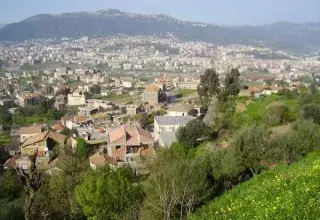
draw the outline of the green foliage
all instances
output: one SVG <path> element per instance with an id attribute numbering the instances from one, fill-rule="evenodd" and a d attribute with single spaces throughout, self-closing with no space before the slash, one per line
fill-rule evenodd
<path id="1" fill-rule="evenodd" d="M 275 140 L 272 145 L 276 150 L 274 155 L 269 156 L 273 158 L 278 161 L 282 161 L 284 163 L 291 163 L 300 159 L 308 153 L 312 151 L 320 149 L 320 141 L 319 136 L 320 130 L 320 126 L 310 121 L 303 121 L 299 121 L 295 122 L 292 126 L 292 131 L 281 137 Z"/>
<path id="2" fill-rule="evenodd" d="M 320 124 L 320 105 L 316 104 L 305 104 L 307 105 L 303 105 L 301 109 L 302 109 L 301 114 L 304 119 L 310 119 L 314 121 L 315 123 Z"/>
<path id="3" fill-rule="evenodd" d="M 98 170 L 89 172 L 84 176 L 81 184 L 77 186 L 75 191 L 77 200 L 82 208 L 85 215 L 90 219 L 94 219 L 98 220 L 103 219 L 121 219 L 121 216 L 128 212 L 133 211 L 129 208 L 140 203 L 142 195 L 140 185 L 134 182 L 134 178 L 132 170 L 126 167 L 122 167 L 115 170 L 111 169 L 108 165 Z M 132 219 L 135 219 L 132 214 Z"/>
<path id="4" fill-rule="evenodd" d="M 197 91 L 193 89 L 181 89 L 179 90 L 175 93 L 175 95 L 178 99 L 179 98 L 188 96 L 196 93 Z"/>
<path id="5" fill-rule="evenodd" d="M 245 220 L 250 219 L 318 219 L 320 212 L 320 205 L 318 195 L 316 192 L 320 192 L 320 187 L 319 183 L 320 179 L 320 153 L 311 153 L 306 159 L 290 166 L 281 166 L 273 170 L 261 174 L 250 181 L 241 184 L 197 211 L 190 219 L 194 220 L 201 219 L 241 219 Z"/>
<path id="6" fill-rule="evenodd" d="M 15 174 L 15 172 L 10 170 L 6 170 L 0 177 L 0 198 L 8 198 L 10 199 L 17 198 L 20 196 L 23 189 L 21 183 L 20 183 L 18 178 Z"/>
<path id="7" fill-rule="evenodd" d="M 220 87 L 219 76 L 214 69 L 207 69 L 205 72 L 205 74 L 200 76 L 200 83 L 197 89 L 199 97 L 202 103 L 205 107 L 207 107 L 211 97 L 219 94 L 220 90 Z"/>
<path id="8" fill-rule="evenodd" d="M 11 142 L 11 137 L 8 135 L 4 134 L 0 134 L 0 146 L 6 146 L 10 144 Z"/>
<path id="9" fill-rule="evenodd" d="M 177 138 L 178 141 L 189 148 L 191 148 L 195 147 L 204 140 L 206 140 L 210 139 L 212 132 L 210 128 L 203 121 L 198 119 L 194 119 L 186 124 L 186 126 L 182 127 L 179 128 L 176 134 Z"/>
<path id="10" fill-rule="evenodd" d="M 236 163 L 239 170 L 245 171 L 245 169 L 249 169 L 251 171 L 252 175 L 256 175 L 263 167 L 267 163 L 268 159 L 268 151 L 271 150 L 270 145 L 270 132 L 263 126 L 253 126 L 249 128 L 239 132 L 234 138 L 232 142 L 230 143 L 228 151 L 226 154 L 229 158 L 229 162 Z"/>
<path id="11" fill-rule="evenodd" d="M 88 172 L 89 168 L 87 159 L 82 157 L 77 154 L 72 153 L 72 149 L 67 146 L 64 150 L 64 154 L 66 158 L 59 165 L 58 169 L 53 169 L 51 175 L 47 175 L 40 189 L 36 196 L 31 210 L 33 219 L 41 219 L 45 218 L 49 220 L 52 219 L 83 219 L 83 214 L 81 209 L 75 198 L 75 188 L 82 180 L 81 176 Z"/>
<path id="12" fill-rule="evenodd" d="M 157 156 L 150 166 L 151 173 L 144 185 L 146 196 L 141 212 L 141 219 L 183 219 L 192 213 L 194 206 L 204 201 L 211 192 L 204 167 L 201 160 L 190 160 L 185 158 L 179 153 L 170 149 L 166 149 L 159 152 Z"/>
<path id="13" fill-rule="evenodd" d="M 7 198 L 3 199 L 0 199 L 0 220 L 24 220 L 23 207 L 23 203 L 21 198 L 12 200 Z"/>
<path id="14" fill-rule="evenodd" d="M 70 137 L 74 134 L 78 136 L 78 132 L 75 128 L 73 129 L 72 130 L 65 127 L 66 128 L 62 128 L 64 129 L 59 133 L 64 135 L 66 135 L 64 136 Z"/>
<path id="15" fill-rule="evenodd" d="M 271 126 L 275 126 L 280 125 L 291 121 L 295 118 L 294 117 L 293 113 L 291 113 L 289 108 L 286 105 L 282 104 L 275 104 L 277 105 L 273 105 L 268 108 L 266 113 L 264 117 L 267 124 Z"/>
<path id="16" fill-rule="evenodd" d="M 88 146 L 86 141 L 82 138 L 78 138 L 77 141 L 76 151 L 80 156 L 85 158 L 86 156 L 87 158 L 88 152 Z"/>
<path id="17" fill-rule="evenodd" d="M 256 99 L 251 103 L 247 106 L 246 110 L 240 113 L 237 113 L 232 116 L 232 121 L 231 123 L 234 130 L 238 129 L 242 127 L 247 127 L 253 124 L 263 124 L 261 123 L 266 122 L 271 126 L 292 121 L 297 117 L 298 108 L 299 104 L 297 99 L 288 99 L 283 95 L 274 94 L 272 95 L 266 96 L 260 99 Z M 275 106 L 282 106 L 280 107 L 273 107 Z M 277 119 L 279 120 L 272 120 Z"/>
<path id="18" fill-rule="evenodd" d="M 220 95 L 219 100 L 228 100 L 226 99 L 230 96 L 236 96 L 239 94 L 240 90 L 240 84 L 239 80 L 240 74 L 238 70 L 239 69 L 236 69 L 232 68 L 230 73 L 227 73 L 225 79 L 225 86 L 224 90 Z"/>

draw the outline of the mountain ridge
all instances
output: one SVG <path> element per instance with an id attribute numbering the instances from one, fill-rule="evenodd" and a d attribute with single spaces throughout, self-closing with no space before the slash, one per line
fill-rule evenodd
<path id="1" fill-rule="evenodd" d="M 222 26 L 201 22 L 196 22 L 179 20 L 169 15 L 161 14 L 145 14 L 145 15 L 122 11 L 115 9 L 110 9 L 106 10 L 100 10 L 93 12 L 76 12 L 56 14 L 38 14 L 25 19 L 19 22 L 6 25 L 0 29 L 0 41 L 19 41 L 42 38 L 78 37 L 85 36 L 110 36 L 119 34 L 132 35 L 173 35 L 182 40 L 192 41 L 199 40 L 220 45 L 237 44 L 242 44 L 258 46 L 265 46 L 278 49 L 299 52 L 314 52 L 320 51 L 320 23 L 302 23 L 278 22 L 269 24 L 254 26 L 247 25 L 241 26 Z"/>

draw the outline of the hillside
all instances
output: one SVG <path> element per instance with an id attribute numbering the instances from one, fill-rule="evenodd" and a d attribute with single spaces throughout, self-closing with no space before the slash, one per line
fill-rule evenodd
<path id="1" fill-rule="evenodd" d="M 300 161 L 289 166 L 280 166 L 273 170 L 265 172 L 255 177 L 255 178 L 236 187 L 197 211 L 190 219 L 192 220 L 213 219 L 241 219 L 245 220 L 250 219 L 317 219 L 320 215 L 320 201 L 319 197 L 320 187 L 319 183 L 320 179 L 320 152 L 315 152 L 310 154 L 305 158 Z"/>
<path id="2" fill-rule="evenodd" d="M 256 26 L 238 26 L 232 27 L 220 26 L 195 22 L 182 21 L 166 15 L 143 15 L 124 12 L 113 9 L 90 12 L 66 13 L 56 15 L 44 14 L 35 15 L 17 23 L 10 24 L 0 29 L 0 41 L 16 41 L 40 38 L 71 37 L 90 36 L 110 36 L 119 34 L 134 35 L 172 35 L 177 37 L 182 40 L 199 40 L 223 45 L 232 44 L 248 44 L 266 46 L 275 48 L 300 52 L 310 52 L 319 51 L 320 47 L 320 23 L 295 24 L 287 23 L 277 23 L 268 25 Z"/>

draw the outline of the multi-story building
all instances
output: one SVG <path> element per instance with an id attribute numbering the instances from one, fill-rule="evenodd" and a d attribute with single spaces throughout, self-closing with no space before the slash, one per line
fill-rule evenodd
<path id="1" fill-rule="evenodd" d="M 159 87 L 154 84 L 149 84 L 146 88 L 144 92 L 143 93 L 143 102 L 146 103 L 153 105 L 158 104 L 160 100 L 160 96 L 162 91 Z"/>
<path id="2" fill-rule="evenodd" d="M 194 117 L 192 116 L 155 116 L 154 121 L 154 132 L 155 140 L 158 140 L 161 133 L 164 132 L 171 132 L 175 133 L 180 127 L 184 126 L 190 121 L 194 119 Z"/>
<path id="3" fill-rule="evenodd" d="M 132 162 L 138 159 L 142 156 L 146 156 L 154 154 L 154 140 L 152 136 L 149 132 L 145 130 L 139 125 L 124 125 L 111 132 L 108 135 L 108 146 L 107 148 L 108 156 L 113 158 L 119 162 Z"/>
<path id="4" fill-rule="evenodd" d="M 84 90 L 76 89 L 75 89 L 72 94 L 68 94 L 68 105 L 71 106 L 76 106 L 85 105 L 86 103 L 86 92 Z"/>

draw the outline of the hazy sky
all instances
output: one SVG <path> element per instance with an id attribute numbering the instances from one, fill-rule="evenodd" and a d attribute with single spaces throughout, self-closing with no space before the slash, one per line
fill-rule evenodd
<path id="1" fill-rule="evenodd" d="M 157 13 L 168 14 L 174 17 L 185 20 L 209 22 L 209 23 L 231 25 L 248 24 L 252 25 L 270 23 L 278 21 L 301 22 L 308 22 L 313 21 L 320 22 L 320 0 L 0 0 L 0 24 L 15 22 L 22 20 L 27 17 L 41 13 L 55 13 L 79 11 L 92 11 L 111 8 L 138 13 Z"/>

